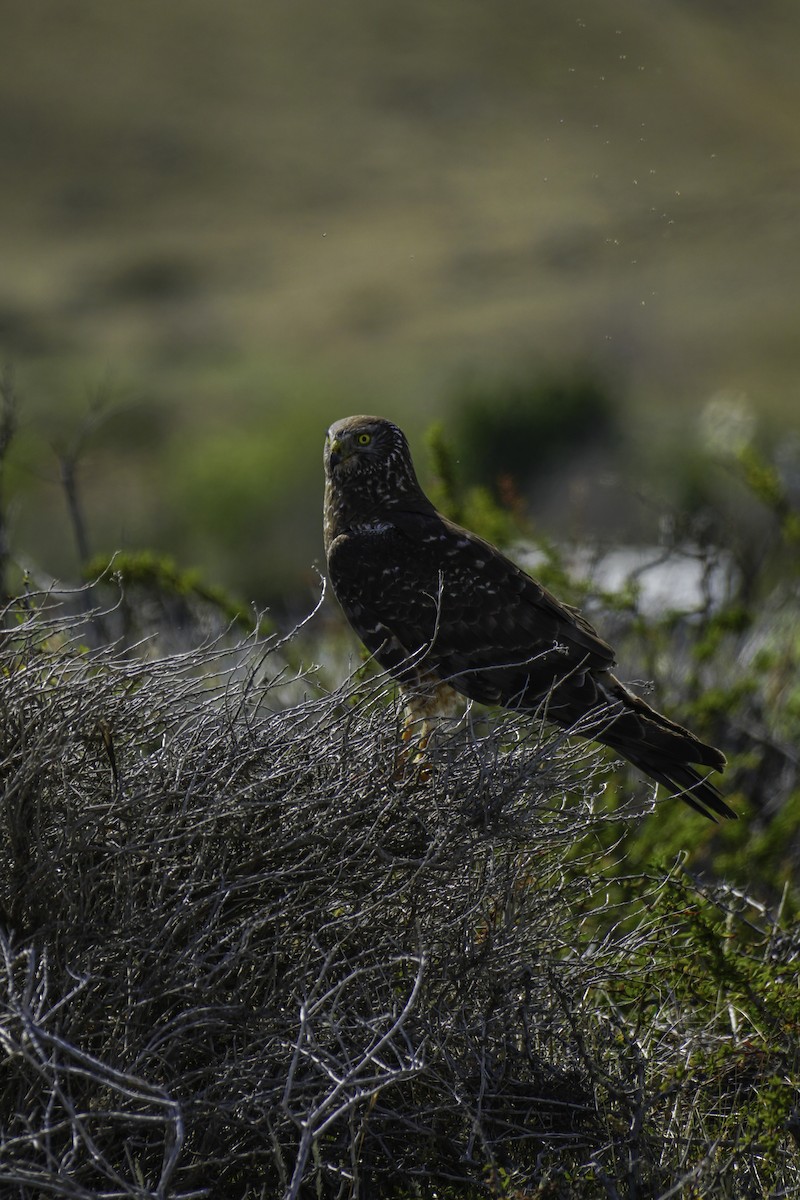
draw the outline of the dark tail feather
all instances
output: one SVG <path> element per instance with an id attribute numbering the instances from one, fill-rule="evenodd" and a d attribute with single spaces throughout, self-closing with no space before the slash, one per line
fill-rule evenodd
<path id="1" fill-rule="evenodd" d="M 715 785 L 689 764 L 651 757 L 635 756 L 631 753 L 620 749 L 634 766 L 665 787 L 698 812 L 715 821 L 720 817 L 728 819 L 736 819 L 737 815 L 725 802 Z"/>
<path id="2" fill-rule="evenodd" d="M 721 771 L 727 763 L 721 751 L 703 742 L 688 730 L 659 713 L 629 691 L 613 676 L 608 675 L 603 690 L 609 703 L 606 720 L 602 729 L 589 735 L 626 757 L 633 765 L 676 795 L 692 808 L 713 820 L 719 818 L 736 819 L 736 814 L 722 798 L 718 790 L 692 763 Z"/>

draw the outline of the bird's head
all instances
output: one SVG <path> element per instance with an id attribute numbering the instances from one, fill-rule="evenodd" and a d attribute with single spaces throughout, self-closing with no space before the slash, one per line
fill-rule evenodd
<path id="1" fill-rule="evenodd" d="M 396 425 L 382 417 L 359 415 L 336 421 L 327 432 L 324 451 L 326 482 L 326 523 L 341 530 L 357 521 L 366 520 L 394 508 L 417 508 L 430 506 L 417 481 L 406 437 Z"/>
<path id="2" fill-rule="evenodd" d="M 380 417 L 359 415 L 342 419 L 331 426 L 325 439 L 324 459 L 326 478 L 337 486 L 357 490 L 365 500 L 369 497 L 378 502 L 395 502 L 403 496 L 419 494 L 419 485 L 415 474 L 407 440 L 402 431 L 390 421 Z"/>

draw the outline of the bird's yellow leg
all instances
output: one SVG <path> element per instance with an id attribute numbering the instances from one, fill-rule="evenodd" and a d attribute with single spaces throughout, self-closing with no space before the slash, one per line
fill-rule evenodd
<path id="1" fill-rule="evenodd" d="M 416 776 L 418 781 L 425 782 L 430 776 L 432 768 L 426 754 L 433 734 L 441 717 L 451 715 L 456 709 L 456 696 L 452 688 L 432 678 L 429 684 L 405 695 L 405 716 L 400 738 L 402 745 L 398 758 L 398 766 L 401 773 L 409 762 L 417 769 Z"/>
<path id="2" fill-rule="evenodd" d="M 420 762 L 420 752 L 424 747 L 421 742 L 417 740 L 415 726 L 417 722 L 411 719 L 407 714 L 400 736 L 401 744 L 395 759 L 395 770 L 394 774 L 396 779 L 401 779 L 405 776 L 409 764 L 416 765 Z M 424 743 L 427 744 L 427 737 Z"/>

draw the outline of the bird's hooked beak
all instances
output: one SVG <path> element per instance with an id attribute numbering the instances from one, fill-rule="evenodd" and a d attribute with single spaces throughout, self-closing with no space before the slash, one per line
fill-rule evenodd
<path id="1" fill-rule="evenodd" d="M 328 451 L 328 462 L 331 469 L 335 469 L 338 465 L 352 454 L 352 450 L 346 439 L 335 438 L 329 440 Z"/>
<path id="2" fill-rule="evenodd" d="M 336 467 L 342 459 L 342 444 L 338 437 L 329 442 L 329 462 L 332 467 Z"/>

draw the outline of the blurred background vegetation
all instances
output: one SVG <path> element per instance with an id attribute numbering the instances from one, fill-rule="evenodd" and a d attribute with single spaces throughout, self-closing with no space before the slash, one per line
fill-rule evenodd
<path id="1" fill-rule="evenodd" d="M 800 964 L 800 476 L 798 195 L 800 191 L 800 7 L 775 0 L 594 0 L 404 0 L 251 0 L 110 4 L 97 0 L 34 0 L 4 7 L 0 108 L 0 592 L 23 594 L 5 613 L 5 781 L 0 843 L 11 891 L 0 898 L 0 923 L 33 936 L 24 903 L 50 920 L 53 998 L 46 1003 L 80 1049 L 184 1088 L 182 1049 L 207 1026 L 183 1019 L 207 990 L 184 965 L 211 969 L 238 1048 L 242 1010 L 261 1012 L 265 874 L 258 854 L 279 854 L 280 909 L 297 851 L 272 838 L 272 809 L 246 772 L 291 776 L 300 828 L 318 818 L 337 896 L 343 854 L 318 795 L 320 778 L 368 854 L 395 937 L 394 876 L 372 852 L 373 830 L 397 831 L 394 784 L 368 792 L 374 817 L 364 820 L 363 764 L 391 765 L 371 731 L 352 746 L 341 735 L 342 679 L 369 675 L 331 603 L 291 640 L 270 645 L 290 692 L 285 712 L 260 708 L 264 634 L 286 631 L 319 598 L 323 434 L 332 420 L 352 412 L 380 412 L 407 428 L 423 482 L 445 511 L 505 546 L 568 602 L 579 604 L 618 649 L 624 677 L 729 755 L 722 790 L 742 819 L 717 827 L 662 796 L 647 820 L 627 819 L 632 776 L 570 756 L 572 775 L 512 814 L 526 854 L 507 882 L 513 900 L 540 895 L 542 838 L 526 821 L 574 821 L 549 847 L 570 924 L 555 928 L 575 962 L 591 964 L 608 920 L 611 988 L 563 1010 L 577 1041 L 626 1061 L 602 1075 L 624 1080 L 601 1133 L 641 1196 L 640 1114 L 663 1112 L 674 1146 L 691 1148 L 673 1178 L 725 1177 L 728 1197 L 790 1194 L 798 1169 L 800 1077 L 796 1001 Z M 207 896 L 227 887 L 219 849 L 242 878 L 242 906 L 224 911 L 251 947 L 255 993 L 194 950 Z M 248 654 L 236 722 L 209 706 L 207 726 L 184 722 L 182 670 L 200 672 L 203 638 Z M 215 1028 L 189 1056 L 188 1096 L 241 1098 L 242 1064 Z M 163 979 L 142 960 L 144 1004 L 128 1005 L 129 936 L 167 947 Z M 41 1153 L 25 1070 L 7 1100 L 24 1149 Z M 47 585 L 97 578 L 112 556 L 120 578 L 68 596 L 49 633 Z M 445 804 L 433 785 L 415 800 L 425 821 L 464 823 L 458 789 Z M 86 989 L 86 1021 L 71 1012 L 82 953 L 111 990 Z M 495 969 L 516 1015 L 520 987 L 499 933 Z M 330 713 L 306 742 L 298 696 Z M 211 1122 L 209 1132 L 215 1161 L 227 1163 L 232 1136 Z M 686 1099 L 683 1124 L 658 1107 L 675 1085 Z M 406 915 L 427 911 L 438 945 L 440 913 L 411 892 Z M 248 1057 L 255 1097 L 275 1073 Z M 163 704 L 151 701 L 148 657 L 164 680 Z M 232 1092 L 205 1090 L 218 1068 L 236 1078 Z M 648 1118 L 656 1164 L 665 1171 L 660 1126 Z M 523 1195 L 493 1175 L 480 1194 Z M 255 856 L 239 855 L 236 829 L 251 830 Z M 263 1127 L 256 1107 L 254 1161 L 263 1162 Z M 610 815 L 586 825 L 581 797 Z M 366 945 L 376 946 L 373 908 L 364 908 Z M 213 646 L 198 695 L 217 679 Z M 173 1059 L 162 1050 L 168 999 Z M 97 908 L 98 879 L 118 904 Z M 731 1156 L 715 1165 L 706 1154 L 709 1141 Z M 34 968 L 5 958 L 28 981 Z M 154 907 L 149 880 L 165 882 Z"/>
<path id="2" fill-rule="evenodd" d="M 429 483 L 420 437 L 435 416 L 444 421 L 467 479 L 491 487 L 506 472 L 532 515 L 549 533 L 653 540 L 665 506 L 697 511 L 716 485 L 706 449 L 726 411 L 744 414 L 762 440 L 789 455 L 797 435 L 798 311 L 797 201 L 800 166 L 799 8 L 772 0 L 666 0 L 651 6 L 632 0 L 510 0 L 499 9 L 476 0 L 340 0 L 238 0 L 108 5 L 99 0 L 39 0 L 3 11 L 4 67 L 0 80 L 0 250 L 0 354 L 14 368 L 18 425 L 2 479 L 13 559 L 59 578 L 74 578 L 85 555 L 152 548 L 256 603 L 305 602 L 320 558 L 321 440 L 329 421 L 353 411 L 380 412 L 406 425 Z M 69 463 L 87 537 L 77 550 L 61 481 Z"/>

